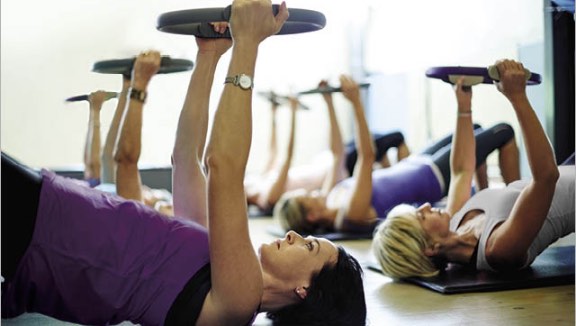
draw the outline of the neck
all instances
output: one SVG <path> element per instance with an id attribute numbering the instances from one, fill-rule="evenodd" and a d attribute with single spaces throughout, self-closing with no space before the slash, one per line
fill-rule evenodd
<path id="1" fill-rule="evenodd" d="M 338 210 L 337 208 L 327 208 L 322 212 L 321 219 L 322 223 L 331 226 L 333 226 L 337 216 Z"/>
<path id="2" fill-rule="evenodd" d="M 478 239 L 474 236 L 472 232 L 468 232 L 463 234 L 459 234 L 453 233 L 451 238 L 444 244 L 445 248 L 442 252 L 445 257 L 451 262 L 465 264 L 469 262 L 471 257 L 478 242 Z"/>
<path id="3" fill-rule="evenodd" d="M 264 286 L 260 309 L 260 312 L 265 312 L 278 310 L 288 305 L 296 303 L 298 299 L 292 289 L 283 282 L 279 282 L 274 280 L 269 274 L 263 273 Z"/>

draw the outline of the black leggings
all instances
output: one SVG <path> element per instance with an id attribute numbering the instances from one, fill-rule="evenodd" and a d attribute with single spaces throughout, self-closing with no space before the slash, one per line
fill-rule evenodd
<path id="1" fill-rule="evenodd" d="M 487 156 L 497 149 L 499 149 L 515 137 L 514 129 L 509 124 L 503 123 L 499 123 L 488 129 L 484 130 L 479 124 L 474 124 L 474 132 L 476 143 L 476 168 L 485 163 Z M 446 187 L 445 193 L 450 183 L 450 161 L 451 145 L 453 134 L 450 134 L 427 148 L 420 153 L 431 155 L 433 161 L 440 171 L 444 180 Z"/>
<path id="2" fill-rule="evenodd" d="M 389 149 L 393 147 L 397 147 L 404 143 L 404 135 L 400 132 L 392 132 L 384 134 L 373 134 L 372 136 L 375 146 L 376 151 L 375 156 L 376 161 L 380 161 Z M 357 160 L 358 154 L 357 149 L 354 142 L 350 142 L 350 143 L 346 145 L 346 167 L 349 173 L 349 175 L 353 175 L 353 171 Z"/>
<path id="3" fill-rule="evenodd" d="M 14 275 L 21 258 L 29 245 L 33 235 L 40 196 L 42 178 L 39 172 L 24 165 L 2 151 L 1 156 L 1 167 L 2 175 L 1 179 L 2 195 L 2 212 L 1 243 L 2 247 L 1 252 L 1 274 L 6 281 L 10 281 Z M 16 212 L 13 207 L 19 207 Z M 16 203 L 23 203 L 23 205 L 16 205 Z"/>

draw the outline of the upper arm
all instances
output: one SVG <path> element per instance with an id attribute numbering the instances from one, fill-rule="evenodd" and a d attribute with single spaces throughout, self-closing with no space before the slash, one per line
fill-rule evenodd
<path id="1" fill-rule="evenodd" d="M 355 180 L 351 196 L 348 204 L 346 218 L 352 220 L 361 221 L 369 218 L 369 212 L 371 207 L 372 191 L 372 163 L 360 158 L 356 164 L 353 176 Z"/>
<path id="2" fill-rule="evenodd" d="M 452 215 L 461 209 L 471 196 L 471 188 L 473 173 L 469 172 L 464 172 L 452 176 L 449 187 L 447 198 L 447 204 L 446 209 L 449 214 Z"/>
<path id="3" fill-rule="evenodd" d="M 255 311 L 261 299 L 263 281 L 259 262 L 250 240 L 248 226 L 247 209 L 241 177 L 229 171 L 221 171 L 221 168 L 211 165 L 208 174 L 208 200 L 211 270 L 212 287 L 211 292 L 211 299 L 219 310 L 219 314 L 227 316 L 241 316 Z"/>
<path id="4" fill-rule="evenodd" d="M 128 162 L 124 163 L 122 162 L 117 165 L 116 172 L 116 186 L 117 194 L 122 197 L 126 199 L 136 200 L 142 202 L 143 202 L 142 187 L 141 180 L 137 164 Z"/>
<path id="5" fill-rule="evenodd" d="M 486 250 L 487 259 L 492 263 L 500 265 L 517 265 L 523 263 L 528 249 L 538 234 L 547 216 L 551 204 L 555 189 L 555 182 L 536 182 L 532 181 L 524 188 L 515 203 L 507 220 L 494 230 L 488 239 Z"/>
<path id="6" fill-rule="evenodd" d="M 342 172 L 344 168 L 344 153 L 332 153 L 332 162 L 330 168 L 327 172 L 324 178 L 321 190 L 321 193 L 326 196 L 329 192 L 333 189 L 337 182 L 341 180 Z"/>

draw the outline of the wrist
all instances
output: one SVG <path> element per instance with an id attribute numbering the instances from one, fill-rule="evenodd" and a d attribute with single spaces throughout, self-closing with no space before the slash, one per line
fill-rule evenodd
<path id="1" fill-rule="evenodd" d="M 147 93 L 145 89 L 143 90 L 139 89 L 135 87 L 131 87 L 128 91 L 128 96 L 131 100 L 135 100 L 141 103 L 145 103 L 147 97 Z"/>
<path id="2" fill-rule="evenodd" d="M 136 79 L 133 79 L 130 85 L 130 88 L 136 89 L 142 91 L 146 91 L 149 81 L 141 80 L 134 78 Z"/>
<path id="3" fill-rule="evenodd" d="M 529 103 L 528 99 L 525 93 L 524 94 L 520 94 L 508 97 L 509 100 L 513 106 L 519 105 L 523 105 L 527 103 Z"/>

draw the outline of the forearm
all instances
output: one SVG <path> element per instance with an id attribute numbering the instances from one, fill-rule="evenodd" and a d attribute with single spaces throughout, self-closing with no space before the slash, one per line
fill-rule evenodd
<path id="1" fill-rule="evenodd" d="M 100 113 L 99 109 L 93 108 L 91 107 L 90 111 L 89 124 L 85 147 L 85 156 L 84 160 L 85 166 L 85 178 L 100 179 L 101 159 L 101 134 L 100 136 L 101 128 Z"/>
<path id="2" fill-rule="evenodd" d="M 269 190 L 264 201 L 266 206 L 270 207 L 271 206 L 273 207 L 285 190 L 293 157 L 295 142 L 296 118 L 296 108 L 292 106 L 291 113 L 291 120 L 289 137 L 285 155 L 282 163 L 276 177 Z"/>
<path id="3" fill-rule="evenodd" d="M 250 149 L 252 129 L 252 115 L 251 108 L 252 90 L 244 90 L 227 82 L 224 87 L 214 118 L 212 131 L 210 137 L 206 155 L 208 168 L 213 177 L 229 176 L 234 180 L 243 180 L 247 161 Z M 233 76 L 243 73 L 254 77 L 257 52 L 258 48 L 256 44 L 246 43 L 234 44 L 227 76 Z"/>
<path id="4" fill-rule="evenodd" d="M 521 96 L 510 101 L 515 111 L 522 133 L 528 161 L 532 175 L 534 181 L 547 180 L 556 180 L 559 174 L 553 149 L 535 113 L 526 96 Z"/>
<path id="5" fill-rule="evenodd" d="M 204 147 L 207 131 L 210 95 L 215 73 L 220 56 L 212 52 L 199 52 L 196 57 L 195 69 L 192 74 L 189 85 L 183 108 L 179 118 L 177 133 L 173 155 L 177 156 L 179 162 L 186 157 L 195 161 L 201 165 L 203 157 Z M 193 127 L 189 122 L 194 121 Z M 190 148 L 196 149 L 191 152 Z"/>
<path id="6" fill-rule="evenodd" d="M 476 146 L 475 143 L 471 105 L 470 101 L 467 103 L 459 103 L 458 106 L 456 121 L 456 126 L 453 138 L 450 160 L 451 174 L 454 176 L 464 173 L 468 173 L 473 174 L 475 169 L 475 162 L 476 158 L 475 151 Z"/>
<path id="7" fill-rule="evenodd" d="M 366 119 L 364 111 L 364 107 L 359 99 L 353 102 L 355 121 L 355 135 L 356 143 L 358 154 L 358 158 L 357 165 L 359 161 L 360 162 L 371 167 L 375 159 L 375 154 L 373 142 Z"/>
<path id="8" fill-rule="evenodd" d="M 107 134 L 102 152 L 102 173 L 101 175 L 103 183 L 115 183 L 116 177 L 116 164 L 114 160 L 114 153 L 117 140 L 119 127 L 127 102 L 128 91 L 130 86 L 130 80 L 123 76 L 122 85 L 122 89 L 118 97 L 117 105 Z"/>
<path id="9" fill-rule="evenodd" d="M 271 119 L 270 123 L 271 127 L 270 132 L 270 137 L 269 148 L 268 161 L 264 169 L 264 174 L 272 170 L 274 166 L 275 162 L 277 158 L 277 130 L 276 119 L 277 105 L 276 103 L 272 103 Z"/>
<path id="10" fill-rule="evenodd" d="M 344 144 L 343 142 L 340 128 L 335 111 L 335 109 L 332 100 L 327 101 L 327 105 L 329 118 L 330 130 L 329 138 L 330 144 L 330 149 L 334 157 L 342 157 L 344 150 Z"/>

